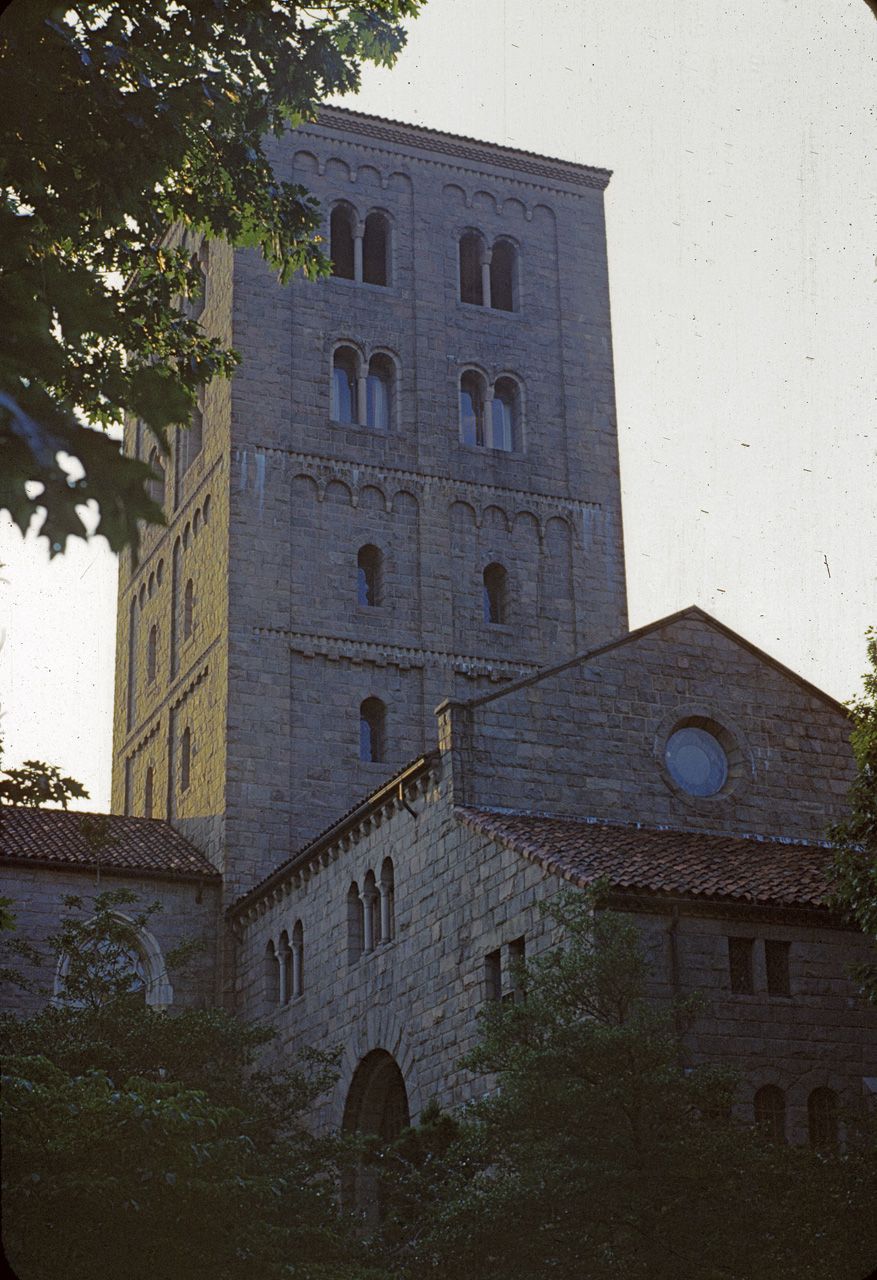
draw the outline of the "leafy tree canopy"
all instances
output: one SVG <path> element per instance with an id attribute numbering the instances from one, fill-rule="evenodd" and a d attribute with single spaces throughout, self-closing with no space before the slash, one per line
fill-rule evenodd
<path id="1" fill-rule="evenodd" d="M 864 677 L 864 697 L 849 704 L 854 723 L 850 740 L 857 766 L 857 772 L 848 796 L 849 816 L 829 828 L 829 835 L 835 848 L 833 868 L 836 879 L 836 904 L 854 920 L 872 940 L 877 940 L 877 629 L 871 628 L 866 634 L 868 659 L 871 669 Z M 862 992 L 872 1003 L 877 1004 L 877 963 L 862 962 L 854 968 L 862 986 Z"/>
<path id="2" fill-rule="evenodd" d="M 388 1216 L 374 1246 L 383 1262 L 405 1277 L 474 1280 L 613 1279 L 762 1280 L 781 1274 L 808 1280 L 864 1274 L 877 1252 L 877 1232 L 872 1213 L 876 1183 L 873 1154 L 855 1147 L 842 1157 L 775 1143 L 729 1117 L 737 1080 L 722 1067 L 691 1069 L 683 1065 L 678 1033 L 703 1005 L 696 1000 L 658 1009 L 646 999 L 647 960 L 635 926 L 623 915 L 596 909 L 600 895 L 568 892 L 549 905 L 548 912 L 565 930 L 567 944 L 519 969 L 520 1003 L 490 1003 L 482 1015 L 482 1040 L 463 1065 L 494 1076 L 490 1095 L 462 1112 L 457 1135 L 432 1114 L 420 1134 L 406 1134 L 380 1158 Z"/>
<path id="3" fill-rule="evenodd" d="M 144 461 L 125 457 L 103 430 L 129 414 L 141 420 L 166 452 L 168 426 L 187 423 L 199 386 L 232 372 L 239 356 L 205 333 L 180 298 L 197 299 L 204 283 L 191 247 L 204 236 L 259 249 L 284 282 L 297 269 L 312 278 L 328 272 L 328 262 L 318 246 L 318 204 L 303 188 L 276 178 L 262 140 L 309 119 L 326 96 L 357 90 L 363 60 L 391 66 L 405 39 L 401 20 L 416 15 L 422 0 L 318 0 L 304 7 L 284 0 L 107 0 L 66 8 L 48 0 L 14 0 L 0 20 L 0 301 L 0 501 L 23 531 L 41 506 L 52 555 L 86 531 L 76 506 L 93 500 L 99 511 L 98 529 L 115 549 L 138 545 L 138 520 L 162 524 L 164 515 L 145 490 L 152 472 Z"/>
<path id="4" fill-rule="evenodd" d="M 0 805 L 7 804 L 35 808 L 48 804 L 59 804 L 66 810 L 70 798 L 88 798 L 88 791 L 76 780 L 71 777 L 62 776 L 57 766 L 50 766 L 40 761 L 25 761 L 23 767 L 8 769 L 2 766 L 3 744 L 0 738 Z"/>

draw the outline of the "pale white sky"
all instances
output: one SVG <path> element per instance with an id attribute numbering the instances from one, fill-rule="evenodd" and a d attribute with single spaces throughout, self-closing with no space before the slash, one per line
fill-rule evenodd
<path id="1" fill-rule="evenodd" d="M 877 270 L 875 107 L 877 23 L 862 0 L 666 0 L 658 6 L 620 0 L 430 0 L 395 70 L 366 72 L 363 91 L 348 107 L 614 170 L 606 202 L 630 618 L 634 627 L 694 602 L 841 700 L 856 694 L 865 664 L 864 630 L 877 620 L 877 432 L 874 349 Z M 23 542 L 5 521 L 1 527 L 0 618 L 8 636 L 0 657 L 0 703 L 9 764 L 34 756 L 56 763 L 90 788 L 93 808 L 109 807 L 116 562 L 102 543 L 76 544 L 50 566 L 38 542 Z"/>

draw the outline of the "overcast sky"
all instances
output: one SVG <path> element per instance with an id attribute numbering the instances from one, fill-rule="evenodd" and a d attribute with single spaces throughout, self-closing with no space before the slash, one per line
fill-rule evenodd
<path id="1" fill-rule="evenodd" d="M 394 71 L 366 72 L 361 96 L 341 102 L 355 109 L 614 170 L 606 201 L 630 621 L 633 628 L 694 602 L 840 700 L 855 695 L 865 663 L 864 629 L 877 621 L 877 436 L 874 345 L 877 290 L 877 164 L 875 160 L 876 21 L 862 0 L 667 0 L 654 7 L 627 0 L 429 0 Z M 7 640 L 0 656 L 0 700 L 8 764 L 33 756 L 59 764 L 91 790 L 91 808 L 109 808 L 116 566 L 101 540 L 77 545 L 50 566 L 39 542 L 25 542 L 3 521 L 0 607 Z"/>

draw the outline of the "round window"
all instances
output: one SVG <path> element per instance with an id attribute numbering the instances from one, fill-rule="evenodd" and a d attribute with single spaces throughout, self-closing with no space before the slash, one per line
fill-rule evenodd
<path id="1" fill-rule="evenodd" d="M 675 731 L 667 742 L 665 753 L 666 764 L 673 779 L 682 789 L 692 796 L 706 797 L 718 794 L 728 778 L 728 761 L 724 749 L 713 735 L 704 729 L 688 726 Z"/>

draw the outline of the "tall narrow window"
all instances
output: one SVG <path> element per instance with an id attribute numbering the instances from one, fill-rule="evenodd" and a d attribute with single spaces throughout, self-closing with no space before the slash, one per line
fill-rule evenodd
<path id="1" fill-rule="evenodd" d="M 510 378 L 502 378 L 497 381 L 491 406 L 492 413 L 489 438 L 487 442 L 488 447 L 505 451 L 512 451 L 515 447 L 515 422 L 517 407 L 517 388 Z"/>
<path id="2" fill-rule="evenodd" d="M 332 262 L 332 274 L 337 277 L 354 280 L 354 253 L 353 216 L 350 210 L 342 206 L 337 206 L 332 210 L 330 222 L 330 255 Z"/>
<path id="3" fill-rule="evenodd" d="M 460 387 L 461 438 L 464 444 L 485 446 L 484 399 L 481 381 L 475 373 L 467 372 L 462 375 Z"/>
<path id="4" fill-rule="evenodd" d="M 303 928 L 302 923 L 299 919 L 294 926 L 292 941 L 292 969 L 291 992 L 292 999 L 303 995 L 304 977 L 303 959 L 304 961 Z"/>
<path id="5" fill-rule="evenodd" d="M 366 422 L 371 429 L 388 430 L 391 423 L 392 392 L 394 371 L 392 362 L 387 356 L 378 354 L 370 359 L 366 384 Z"/>
<path id="6" fill-rule="evenodd" d="M 334 420 L 342 423 L 351 424 L 357 421 L 356 404 L 357 362 L 355 354 L 351 349 L 343 348 L 335 352 L 333 363 L 333 396 L 332 415 Z"/>
<path id="7" fill-rule="evenodd" d="M 765 956 L 767 987 L 769 996 L 790 996 L 789 966 L 789 951 L 790 945 L 787 941 L 771 940 L 765 940 Z"/>
<path id="8" fill-rule="evenodd" d="M 364 909 L 357 883 L 353 882 L 350 886 L 347 896 L 348 950 L 348 963 L 353 964 L 359 959 L 363 951 L 365 927 L 364 918 Z"/>
<path id="9" fill-rule="evenodd" d="M 184 640 L 190 639 L 193 634 L 193 619 L 194 595 L 193 580 L 189 579 L 186 583 L 184 592 L 183 611 L 183 636 Z"/>
<path id="10" fill-rule="evenodd" d="M 180 479 L 189 469 L 203 448 L 203 410 L 200 395 L 199 400 L 191 412 L 189 426 L 177 429 L 176 455 L 177 459 L 177 475 Z"/>
<path id="11" fill-rule="evenodd" d="M 150 820 L 153 816 L 153 803 L 154 773 L 153 766 L 151 765 L 146 769 L 144 792 L 144 817 Z"/>
<path id="12" fill-rule="evenodd" d="M 381 554 L 377 547 L 369 544 L 359 549 L 357 561 L 357 604 L 374 607 L 380 603 L 380 582 Z"/>
<path id="13" fill-rule="evenodd" d="M 752 938 L 728 937 L 728 943 L 730 984 L 732 993 L 739 994 L 753 994 L 753 977 L 752 964 L 753 942 Z"/>
<path id="14" fill-rule="evenodd" d="M 490 265 L 491 308 L 509 311 L 514 311 L 514 285 L 515 251 L 514 246 L 508 241 L 498 240 L 493 247 Z"/>
<path id="15" fill-rule="evenodd" d="M 191 729 L 187 726 L 182 733 L 180 743 L 180 786 L 181 792 L 185 792 L 189 788 L 190 782 L 191 752 Z"/>
<path id="16" fill-rule="evenodd" d="M 154 624 L 150 629 L 147 644 L 147 653 L 146 670 L 148 683 L 153 683 L 156 677 L 157 661 L 157 626 Z"/>
<path id="17" fill-rule="evenodd" d="M 389 943 L 393 939 L 395 931 L 394 872 L 392 860 L 388 857 L 383 860 L 380 879 L 378 885 L 380 900 L 380 943 Z"/>
<path id="18" fill-rule="evenodd" d="M 775 1085 L 766 1085 L 757 1091 L 754 1098 L 755 1122 L 771 1140 L 779 1142 L 786 1140 L 786 1105 L 784 1091 Z"/>
<path id="19" fill-rule="evenodd" d="M 373 870 L 369 870 L 364 880 L 362 896 L 364 909 L 364 952 L 371 952 L 380 940 L 380 912 L 379 895 Z"/>
<path id="20" fill-rule="evenodd" d="M 830 1088 L 817 1088 L 809 1095 L 808 1106 L 809 1139 L 812 1146 L 818 1149 L 826 1149 L 836 1146 L 839 1140 L 838 1123 L 838 1097 Z"/>
<path id="21" fill-rule="evenodd" d="M 384 216 L 378 213 L 372 213 L 366 216 L 363 239 L 363 282 L 385 287 L 388 283 L 387 255 L 388 245 L 388 233 L 387 222 Z"/>
<path id="22" fill-rule="evenodd" d="M 273 941 L 268 941 L 264 956 L 264 983 L 265 1003 L 270 1006 L 276 1005 L 280 999 L 280 973 L 279 964 Z"/>
<path id="23" fill-rule="evenodd" d="M 147 491 L 151 499 L 162 507 L 165 502 L 165 471 L 163 462 L 158 449 L 153 448 L 148 459 L 149 465 L 156 474 L 147 484 Z"/>
<path id="24" fill-rule="evenodd" d="M 483 297 L 481 259 L 483 244 L 482 237 L 476 232 L 470 231 L 463 234 L 460 240 L 459 248 L 460 301 L 483 306 Z"/>
<path id="25" fill-rule="evenodd" d="M 385 706 L 378 698 L 368 698 L 360 706 L 360 759 L 365 762 L 381 762 L 384 758 Z"/>
<path id="26" fill-rule="evenodd" d="M 525 994 L 523 968 L 526 957 L 526 946 L 524 936 L 510 941 L 509 946 L 509 972 L 510 990 L 506 998 L 513 1003 L 520 1003 L 524 998 Z"/>
<path id="27" fill-rule="evenodd" d="M 484 622 L 491 624 L 501 624 L 506 622 L 507 614 L 508 576 L 506 571 L 502 565 L 495 563 L 486 567 L 483 574 L 483 600 Z"/>
<path id="28" fill-rule="evenodd" d="M 501 1001 L 502 995 L 501 951 L 497 949 L 487 954 L 485 958 L 485 992 L 487 1000 Z"/>
<path id="29" fill-rule="evenodd" d="M 279 1003 L 284 1004 L 288 1003 L 291 997 L 292 957 L 292 951 L 290 947 L 287 931 L 283 930 L 278 941 L 277 955 L 279 971 Z"/>

